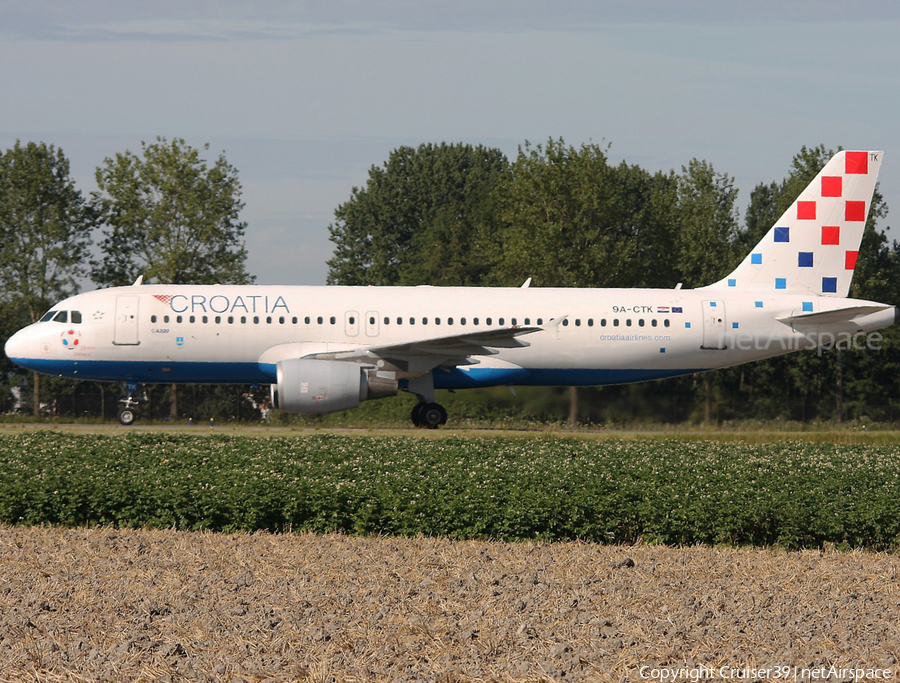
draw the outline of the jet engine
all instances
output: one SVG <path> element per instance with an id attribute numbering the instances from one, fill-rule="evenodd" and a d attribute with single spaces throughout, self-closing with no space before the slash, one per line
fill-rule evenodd
<path id="1" fill-rule="evenodd" d="M 323 414 L 356 408 L 361 401 L 392 396 L 398 393 L 398 383 L 395 378 L 382 376 L 375 370 L 365 368 L 353 362 L 305 359 L 289 359 L 277 362 L 277 384 L 272 385 L 272 402 L 274 407 L 290 412 L 309 414 Z"/>

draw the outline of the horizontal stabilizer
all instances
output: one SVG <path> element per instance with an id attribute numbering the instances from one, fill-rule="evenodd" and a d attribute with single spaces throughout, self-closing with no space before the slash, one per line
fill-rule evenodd
<path id="1" fill-rule="evenodd" d="M 861 305 L 823 311 L 802 313 L 778 318 L 779 322 L 795 326 L 831 324 L 851 321 L 856 318 L 886 310 L 891 306 L 878 304 L 876 305 Z"/>

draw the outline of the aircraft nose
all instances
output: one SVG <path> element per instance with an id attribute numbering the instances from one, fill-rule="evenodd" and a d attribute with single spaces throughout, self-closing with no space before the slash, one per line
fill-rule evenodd
<path id="1" fill-rule="evenodd" d="M 15 362 L 28 357 L 29 341 L 28 339 L 29 335 L 26 328 L 15 333 L 6 341 L 4 349 L 7 358 Z"/>

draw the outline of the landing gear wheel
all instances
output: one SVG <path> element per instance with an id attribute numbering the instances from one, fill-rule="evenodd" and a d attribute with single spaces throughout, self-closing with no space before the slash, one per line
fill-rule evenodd
<path id="1" fill-rule="evenodd" d="M 134 410 L 130 408 L 123 408 L 118 411 L 118 420 L 122 425 L 127 426 L 131 426 L 135 422 L 136 418 Z"/>
<path id="2" fill-rule="evenodd" d="M 421 402 L 416 404 L 413 408 L 411 412 L 411 419 L 415 427 L 422 427 L 423 424 L 421 416 L 423 408 L 427 405 L 425 404 L 427 403 Z"/>
<path id="3" fill-rule="evenodd" d="M 419 419 L 422 426 L 431 429 L 436 429 L 446 423 L 447 419 L 447 412 L 442 406 L 436 403 L 422 404 L 419 414 Z"/>

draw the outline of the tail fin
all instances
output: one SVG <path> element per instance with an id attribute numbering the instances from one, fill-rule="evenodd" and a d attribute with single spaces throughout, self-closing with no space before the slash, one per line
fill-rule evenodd
<path id="1" fill-rule="evenodd" d="M 728 288 L 740 291 L 765 291 L 847 297 L 882 158 L 881 151 L 841 151 L 836 154 L 737 268 L 724 279 L 708 287 L 712 289 Z"/>

